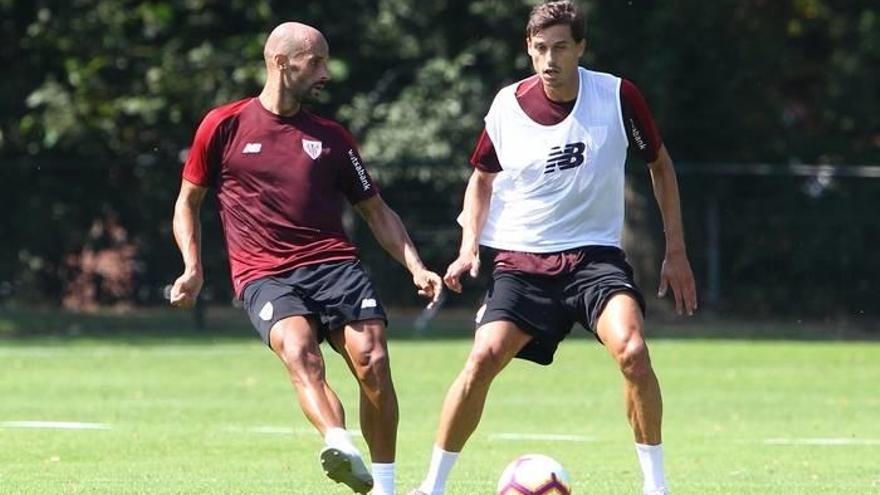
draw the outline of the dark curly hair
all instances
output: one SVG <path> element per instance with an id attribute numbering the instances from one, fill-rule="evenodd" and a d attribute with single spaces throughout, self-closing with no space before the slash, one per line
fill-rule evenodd
<path id="1" fill-rule="evenodd" d="M 537 5 L 532 9 L 526 29 L 526 34 L 529 39 L 538 32 L 548 27 L 555 25 L 569 25 L 571 30 L 572 36 L 575 42 L 581 42 L 585 36 L 585 16 L 571 0 L 558 0 Z"/>

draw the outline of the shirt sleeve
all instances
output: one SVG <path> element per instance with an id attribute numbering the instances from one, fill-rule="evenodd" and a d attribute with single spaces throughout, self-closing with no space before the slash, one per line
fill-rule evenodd
<path id="1" fill-rule="evenodd" d="M 478 139 L 470 160 L 471 164 L 476 168 L 482 171 L 492 173 L 497 173 L 502 171 L 501 165 L 498 159 L 496 151 L 492 142 L 485 128 L 484 129 Z"/>
<path id="2" fill-rule="evenodd" d="M 200 124 L 197 130 L 183 167 L 182 175 L 184 179 L 197 185 L 207 187 L 213 184 L 221 165 L 223 145 L 222 126 L 226 116 L 215 110 L 208 113 Z"/>
<path id="3" fill-rule="evenodd" d="M 623 79 L 621 83 L 620 96 L 624 125 L 630 146 L 638 150 L 645 161 L 650 163 L 656 160 L 659 151 L 663 143 L 658 129 L 645 99 L 637 87 L 630 81 Z"/>
<path id="4" fill-rule="evenodd" d="M 338 186 L 351 204 L 356 204 L 377 194 L 379 188 L 365 167 L 354 138 L 345 130 L 341 129 L 341 138 L 340 172 L 338 178 Z"/>

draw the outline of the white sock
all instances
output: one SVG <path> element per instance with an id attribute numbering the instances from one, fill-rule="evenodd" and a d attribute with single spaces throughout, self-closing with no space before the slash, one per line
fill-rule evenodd
<path id="1" fill-rule="evenodd" d="M 646 494 L 661 493 L 666 493 L 666 485 L 663 462 L 663 453 L 662 444 L 654 445 L 650 445 L 635 443 L 639 462 L 644 476 L 643 491 Z"/>
<path id="2" fill-rule="evenodd" d="M 350 433 L 346 429 L 336 427 L 334 428 L 330 428 L 325 432 L 324 439 L 326 446 L 338 449 L 348 454 L 353 454 L 360 455 L 360 453 L 354 444 Z"/>
<path id="3" fill-rule="evenodd" d="M 372 463 L 372 473 L 374 481 L 374 487 L 370 494 L 374 495 L 395 495 L 395 463 Z"/>
<path id="4" fill-rule="evenodd" d="M 428 472 L 419 489 L 427 495 L 443 495 L 445 489 L 445 485 L 450 472 L 459 455 L 459 452 L 448 452 L 435 445 L 433 449 L 432 457 Z"/>

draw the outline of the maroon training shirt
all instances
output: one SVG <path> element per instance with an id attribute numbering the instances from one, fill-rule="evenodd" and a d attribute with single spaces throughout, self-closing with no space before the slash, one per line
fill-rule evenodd
<path id="1" fill-rule="evenodd" d="M 344 198 L 354 205 L 377 194 L 377 187 L 364 167 L 353 138 L 340 124 L 317 116 L 303 109 L 291 117 L 280 116 L 267 111 L 257 98 L 249 98 L 212 109 L 199 126 L 183 169 L 183 178 L 196 185 L 216 187 L 220 216 L 225 235 L 235 293 L 240 296 L 246 283 L 261 277 L 285 272 L 305 265 L 353 259 L 358 252 L 344 232 L 341 219 Z"/>
<path id="2" fill-rule="evenodd" d="M 655 161 L 662 144 L 662 139 L 644 97 L 635 85 L 626 79 L 621 79 L 620 95 L 623 123 L 630 145 L 639 151 L 644 160 L 649 163 Z M 586 253 L 578 248 L 558 253 L 527 253 L 511 251 L 494 251 L 494 269 L 501 271 L 515 271 L 534 274 L 555 275 L 569 272 L 581 264 Z M 573 109 L 576 101 L 556 102 L 549 99 L 544 91 L 540 78 L 535 75 L 519 83 L 516 92 L 517 100 L 525 113 L 533 120 L 542 125 L 554 125 L 563 121 Z M 502 170 L 493 144 L 484 128 L 478 140 L 470 160 L 473 166 L 485 172 L 496 173 Z"/>

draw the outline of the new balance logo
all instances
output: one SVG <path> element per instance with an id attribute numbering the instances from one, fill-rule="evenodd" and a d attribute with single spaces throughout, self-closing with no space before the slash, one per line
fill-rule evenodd
<path id="1" fill-rule="evenodd" d="M 260 153 L 262 147 L 261 143 L 246 143 L 242 151 L 243 154 L 256 154 Z"/>
<path id="2" fill-rule="evenodd" d="M 551 173 L 557 170 L 564 170 L 577 167 L 584 163 L 584 153 L 586 146 L 583 142 L 577 142 L 561 146 L 557 146 L 552 148 L 547 160 L 544 173 Z"/>

